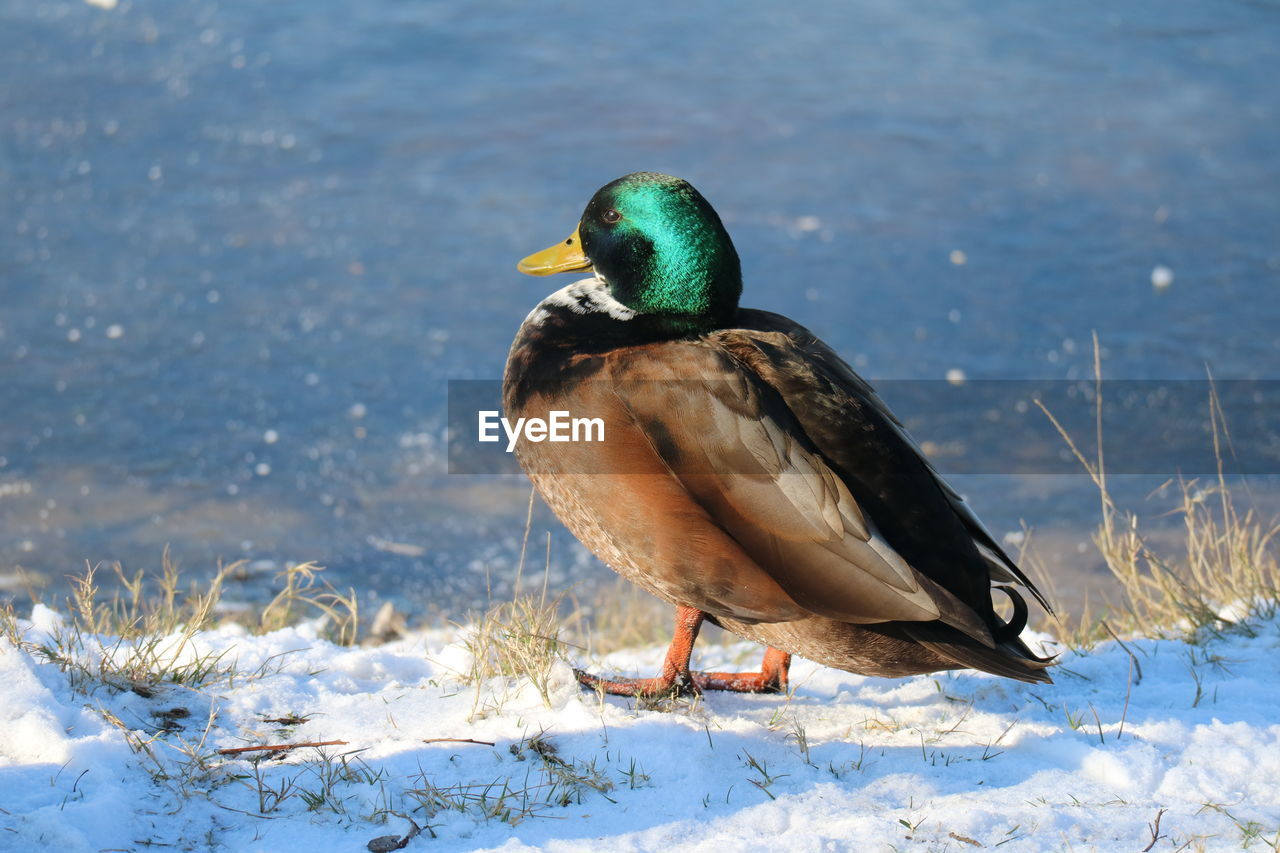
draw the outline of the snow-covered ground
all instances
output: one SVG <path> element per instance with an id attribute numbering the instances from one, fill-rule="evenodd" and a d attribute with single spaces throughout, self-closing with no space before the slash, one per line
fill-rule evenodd
<path id="1" fill-rule="evenodd" d="M 710 695 L 660 712 L 578 690 L 567 664 L 556 665 L 547 705 L 530 684 L 494 679 L 477 690 L 456 680 L 468 657 L 454 635 L 428 631 L 379 647 L 343 648 L 321 641 L 307 624 L 255 638 L 234 627 L 202 633 L 184 655 L 221 651 L 241 675 L 194 690 L 170 686 L 149 697 L 101 688 L 91 695 L 74 692 L 61 670 L 0 639 L 0 850 L 71 852 L 108 850 L 361 851 L 374 839 L 422 829 L 404 850 L 977 850 L 1273 850 L 1280 832 L 1280 625 L 1273 620 L 1193 643 L 1148 639 L 1106 643 L 1086 654 L 1063 653 L 1052 686 L 1029 686 L 969 672 L 893 680 L 861 677 L 796 661 L 793 696 Z M 217 748 L 336 740 L 347 744 L 295 750 L 276 760 L 217 754 Z M 588 662 L 604 670 L 650 673 L 663 651 L 652 647 Z M 759 653 L 748 646 L 711 646 L 694 657 L 702 666 L 751 665 Z M 57 627 L 58 616 L 39 606 L 25 625 L 27 642 L 40 643 Z"/>

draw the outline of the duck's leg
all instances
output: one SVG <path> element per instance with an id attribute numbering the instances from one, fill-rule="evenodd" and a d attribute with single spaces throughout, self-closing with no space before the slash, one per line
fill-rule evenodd
<path id="1" fill-rule="evenodd" d="M 754 693 L 776 693 L 786 690 L 791 655 L 771 647 L 767 649 L 761 671 L 756 673 L 691 672 L 689 666 L 693 645 L 707 614 L 693 607 L 677 606 L 673 639 L 663 663 L 662 674 L 656 678 L 634 679 L 603 679 L 580 670 L 574 672 L 582 685 L 614 695 L 655 696 L 714 690 Z"/>
<path id="2" fill-rule="evenodd" d="M 616 695 L 643 696 L 657 696 L 693 692 L 698 689 L 691 678 L 689 663 L 693 647 L 705 617 L 703 612 L 695 608 L 684 606 L 677 606 L 674 635 L 666 655 L 660 676 L 654 678 L 632 679 L 603 679 L 580 670 L 574 670 L 579 682 L 587 687 Z"/>

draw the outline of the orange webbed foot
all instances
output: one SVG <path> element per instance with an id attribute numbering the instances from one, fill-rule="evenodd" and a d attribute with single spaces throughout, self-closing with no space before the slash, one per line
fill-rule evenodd
<path id="1" fill-rule="evenodd" d="M 575 670 L 575 675 L 582 686 L 607 694 L 643 698 L 677 697 L 701 692 L 690 673 L 685 673 L 683 677 L 623 678 L 604 678 L 590 674 L 582 670 Z"/>
<path id="2" fill-rule="evenodd" d="M 602 678 L 580 670 L 575 670 L 576 677 L 583 686 L 608 694 L 645 698 L 672 697 L 696 694 L 706 691 L 719 691 L 745 693 L 781 693 L 787 690 L 790 654 L 771 648 L 766 651 L 761 671 L 736 673 L 724 672 L 702 672 L 664 668 L 664 676 L 637 679 L 623 678 Z"/>
<path id="3" fill-rule="evenodd" d="M 581 685 L 606 694 L 646 698 L 674 697 L 699 693 L 709 690 L 746 693 L 782 693 L 787 689 L 791 654 L 771 647 L 767 649 L 760 671 L 748 673 L 692 672 L 689 667 L 692 648 L 706 614 L 690 606 L 678 606 L 674 636 L 665 658 L 661 676 L 641 679 L 617 678 L 603 678 L 575 669 L 575 676 Z"/>

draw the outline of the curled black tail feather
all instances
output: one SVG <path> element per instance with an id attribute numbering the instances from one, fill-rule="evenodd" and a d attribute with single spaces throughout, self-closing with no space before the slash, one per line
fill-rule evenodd
<path id="1" fill-rule="evenodd" d="M 995 588 L 1004 592 L 1009 598 L 1014 610 L 1010 619 L 1001 626 L 994 629 L 992 635 L 997 645 L 1009 642 L 1017 639 L 1026 627 L 1029 613 L 1027 604 L 1019 592 L 1011 586 L 999 586 Z"/>
<path id="2" fill-rule="evenodd" d="M 1007 623 L 996 618 L 997 625 L 992 628 L 993 647 L 979 643 L 952 627 L 941 622 L 899 623 L 904 633 L 917 643 L 943 658 L 964 666 L 1026 682 L 1050 683 L 1052 679 L 1045 670 L 1053 664 L 1054 657 L 1043 658 L 1033 654 L 1019 636 L 1027 625 L 1029 610 L 1025 600 L 1017 590 L 1008 586 L 998 586 L 1009 597 L 1014 611 Z"/>

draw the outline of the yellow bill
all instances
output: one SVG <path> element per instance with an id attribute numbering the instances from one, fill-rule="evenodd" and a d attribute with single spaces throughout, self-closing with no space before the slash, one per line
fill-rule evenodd
<path id="1" fill-rule="evenodd" d="M 518 270 L 526 274 L 540 276 L 550 275 L 555 273 L 590 270 L 592 265 L 582 250 L 579 230 L 575 228 L 573 234 L 566 240 L 527 257 L 519 262 Z"/>

